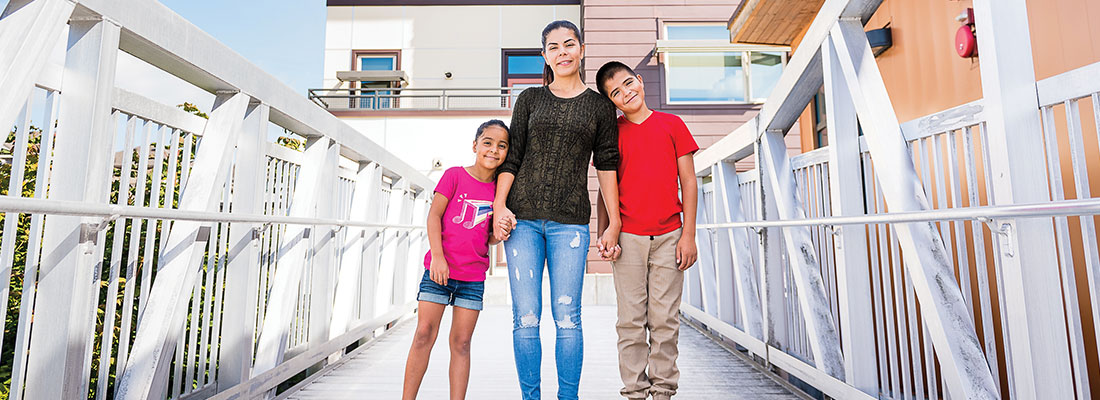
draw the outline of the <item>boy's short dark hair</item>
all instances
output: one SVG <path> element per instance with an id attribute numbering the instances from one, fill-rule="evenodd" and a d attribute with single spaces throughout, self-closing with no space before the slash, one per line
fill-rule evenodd
<path id="1" fill-rule="evenodd" d="M 498 119 L 491 119 L 481 124 L 477 129 L 475 137 L 475 141 L 479 139 L 483 134 L 485 129 L 492 126 L 496 126 L 502 129 L 510 136 L 510 131 L 506 124 L 502 121 Z"/>
<path id="2" fill-rule="evenodd" d="M 608 93 L 605 87 L 605 83 L 609 80 L 616 74 L 621 71 L 625 71 L 631 75 L 636 77 L 637 75 L 634 70 L 622 62 L 616 61 L 610 61 L 601 66 L 596 75 L 596 81 L 598 90 L 603 96 L 608 96 Z"/>

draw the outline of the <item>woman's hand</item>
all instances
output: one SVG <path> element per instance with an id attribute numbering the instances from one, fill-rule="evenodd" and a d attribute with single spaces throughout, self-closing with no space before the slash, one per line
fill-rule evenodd
<path id="1" fill-rule="evenodd" d="M 430 270 L 430 277 L 432 281 L 444 286 L 448 283 L 449 275 L 449 266 L 445 258 L 441 256 L 437 258 L 434 254 L 431 259 Z"/>
<path id="2" fill-rule="evenodd" d="M 511 230 L 515 229 L 516 223 L 516 219 L 514 214 L 504 205 L 494 205 L 493 218 L 493 234 L 495 239 L 499 242 L 505 241 L 509 238 Z"/>
<path id="3" fill-rule="evenodd" d="M 606 261 L 616 261 L 621 253 L 621 249 L 618 244 L 618 240 L 621 227 L 617 224 L 613 222 L 602 232 L 597 242 L 599 252 L 602 259 Z"/>
<path id="4" fill-rule="evenodd" d="M 679 270 L 684 271 L 691 267 L 697 261 L 698 253 L 694 235 L 685 233 L 680 238 L 676 246 L 676 260 Z"/>

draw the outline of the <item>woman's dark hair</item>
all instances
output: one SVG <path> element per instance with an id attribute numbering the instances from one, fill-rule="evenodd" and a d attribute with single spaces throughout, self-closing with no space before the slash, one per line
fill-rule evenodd
<path id="1" fill-rule="evenodd" d="M 541 37 L 543 51 L 545 51 L 547 37 L 551 31 L 563 28 L 570 30 L 582 46 L 584 42 L 579 28 L 572 22 L 565 20 L 558 20 L 550 23 L 543 29 Z M 554 78 L 553 72 L 549 64 L 544 64 L 543 77 L 543 84 L 548 85 L 553 82 Z M 582 68 L 577 69 L 579 73 L 582 69 L 584 64 L 580 64 Z"/>
<path id="2" fill-rule="evenodd" d="M 498 119 L 491 119 L 481 124 L 477 129 L 475 137 L 475 141 L 479 139 L 483 134 L 485 129 L 494 126 L 498 127 L 504 130 L 508 134 L 510 135 L 510 131 L 506 124 L 502 121 Z"/>

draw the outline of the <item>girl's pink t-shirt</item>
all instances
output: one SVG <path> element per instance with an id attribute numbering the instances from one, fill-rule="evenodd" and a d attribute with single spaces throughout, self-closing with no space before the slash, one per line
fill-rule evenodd
<path id="1" fill-rule="evenodd" d="M 481 182 L 470 175 L 464 167 L 453 167 L 445 171 L 434 191 L 449 199 L 441 223 L 441 241 L 445 258 L 449 266 L 449 275 L 451 279 L 463 281 L 484 281 L 489 264 L 488 249 L 488 242 L 492 220 L 492 203 L 495 193 L 495 182 Z M 432 256 L 429 250 L 425 256 L 424 264 L 426 269 L 430 269 Z"/>

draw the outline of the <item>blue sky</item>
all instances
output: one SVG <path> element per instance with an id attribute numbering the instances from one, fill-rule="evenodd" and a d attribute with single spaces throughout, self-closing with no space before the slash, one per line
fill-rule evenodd
<path id="1" fill-rule="evenodd" d="M 319 88 L 322 81 L 326 8 L 324 0 L 217 0 L 162 0 L 161 2 L 209 34 L 288 85 L 297 92 L 305 95 L 307 88 Z"/>

